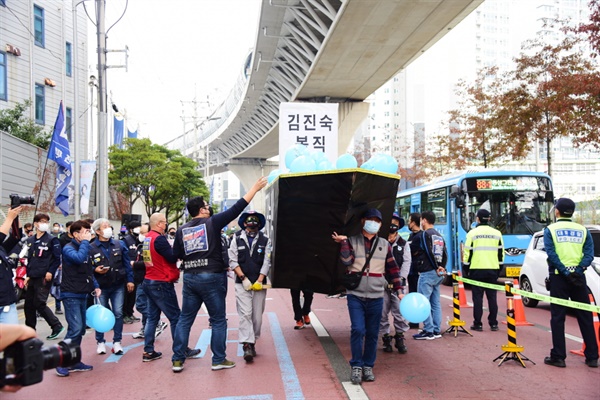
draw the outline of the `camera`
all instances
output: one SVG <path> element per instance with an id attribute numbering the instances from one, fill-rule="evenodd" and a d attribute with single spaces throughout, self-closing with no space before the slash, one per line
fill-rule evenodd
<path id="1" fill-rule="evenodd" d="M 20 206 L 24 204 L 33 205 L 35 204 L 33 196 L 21 196 L 17 194 L 11 194 L 9 195 L 11 202 L 11 208 L 15 208 Z"/>
<path id="2" fill-rule="evenodd" d="M 43 347 L 43 342 L 35 337 L 24 341 L 14 343 L 6 348 L 3 352 L 0 352 L 0 388 L 6 385 L 28 386 L 43 381 L 43 371 L 60 367 L 69 367 L 81 361 L 81 350 L 79 345 L 69 343 L 65 341 L 61 341 L 57 345 L 48 347 Z"/>

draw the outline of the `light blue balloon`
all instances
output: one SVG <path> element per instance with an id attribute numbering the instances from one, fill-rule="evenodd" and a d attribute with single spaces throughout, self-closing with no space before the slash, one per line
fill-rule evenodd
<path id="1" fill-rule="evenodd" d="M 300 144 L 296 144 L 287 150 L 285 154 L 285 164 L 287 168 L 291 169 L 291 165 L 296 158 L 302 155 L 307 155 L 308 153 L 308 147 Z"/>
<path id="2" fill-rule="evenodd" d="M 86 319 L 87 325 L 93 328 L 92 324 L 95 314 L 99 308 L 102 308 L 102 305 L 98 304 L 95 304 L 86 309 Z"/>
<path id="3" fill-rule="evenodd" d="M 372 170 L 374 169 L 373 164 L 369 159 L 368 161 L 362 164 L 360 168 L 363 169 L 368 170 Z"/>
<path id="4" fill-rule="evenodd" d="M 114 327 L 115 323 L 115 317 L 112 311 L 105 307 L 100 306 L 102 307 L 98 309 L 94 312 L 92 320 L 92 325 L 89 325 L 93 328 L 98 332 L 104 333 L 110 331 Z"/>
<path id="5" fill-rule="evenodd" d="M 340 156 L 339 156 L 336 162 L 336 168 L 339 169 L 346 169 L 357 168 L 357 162 L 355 157 L 349 154 L 344 154 Z"/>
<path id="6" fill-rule="evenodd" d="M 314 172 L 316 169 L 316 165 L 314 160 L 310 156 L 306 155 L 301 155 L 295 159 L 292 163 L 290 167 L 290 172 L 295 173 L 299 173 Z"/>
<path id="7" fill-rule="evenodd" d="M 319 171 L 334 170 L 335 168 L 332 163 L 328 160 L 327 159 L 322 161 L 317 165 L 317 166 L 316 170 Z"/>
<path id="8" fill-rule="evenodd" d="M 273 182 L 277 176 L 279 176 L 282 172 L 278 169 L 276 169 L 270 172 L 268 176 L 268 182 L 269 184 Z"/>
<path id="9" fill-rule="evenodd" d="M 392 174 L 397 174 L 398 165 L 397 161 L 391 156 L 386 154 L 378 154 L 372 158 L 373 165 L 373 169 L 377 171 Z"/>
<path id="10" fill-rule="evenodd" d="M 319 165 L 319 163 L 325 160 L 327 160 L 327 157 L 323 151 L 317 150 L 312 150 L 310 153 L 310 157 L 314 160 L 317 166 Z"/>
<path id="11" fill-rule="evenodd" d="M 423 295 L 415 291 L 404 296 L 400 302 L 400 312 L 405 319 L 412 323 L 419 323 L 425 321 L 431 314 L 431 306 L 429 300 Z"/>

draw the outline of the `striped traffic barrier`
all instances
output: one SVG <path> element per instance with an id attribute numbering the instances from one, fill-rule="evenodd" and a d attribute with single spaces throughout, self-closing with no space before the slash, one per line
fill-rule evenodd
<path id="1" fill-rule="evenodd" d="M 471 336 L 473 336 L 468 330 L 464 328 L 465 323 L 466 322 L 460 319 L 460 310 L 461 306 L 459 297 L 459 293 L 460 289 L 459 286 L 463 284 L 457 281 L 457 275 L 453 273 L 453 319 L 447 323 L 451 326 L 442 334 L 454 332 L 454 336 L 456 337 L 459 331 L 469 334 Z"/>
<path id="2" fill-rule="evenodd" d="M 517 292 L 520 288 L 518 279 L 514 278 L 514 290 L 515 288 L 514 297 L 515 319 L 515 326 L 533 326 L 534 324 L 527 321 L 525 315 L 524 305 L 523 304 L 521 295 Z M 502 321 L 503 324 L 506 324 L 506 321 Z"/>
<path id="3" fill-rule="evenodd" d="M 598 316 L 598 312 L 592 311 L 594 326 L 595 333 L 596 335 L 596 339 L 599 347 L 600 349 L 600 321 Z M 576 355 L 585 356 L 584 352 L 586 347 L 584 342 L 581 350 L 570 350 L 571 353 Z M 592 294 L 590 293 L 589 292 L 590 304 L 595 304 L 594 298 Z"/>

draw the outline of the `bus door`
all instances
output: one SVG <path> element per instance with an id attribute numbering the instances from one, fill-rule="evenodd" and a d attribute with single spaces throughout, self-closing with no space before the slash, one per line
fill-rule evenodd
<path id="1" fill-rule="evenodd" d="M 421 195 L 420 193 L 416 193 L 411 195 L 411 208 L 410 212 L 413 213 L 419 213 L 421 209 Z"/>

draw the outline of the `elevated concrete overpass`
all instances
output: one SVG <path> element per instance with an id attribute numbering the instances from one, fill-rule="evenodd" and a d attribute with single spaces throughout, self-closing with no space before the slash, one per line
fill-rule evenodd
<path id="1" fill-rule="evenodd" d="M 266 160 L 278 154 L 278 111 L 280 102 L 298 101 L 339 103 L 340 127 L 338 140 L 340 153 L 345 151 L 357 127 L 367 117 L 368 105 L 362 101 L 435 43 L 484 1 L 482 0 L 262 0 L 259 27 L 253 52 L 248 56 L 238 79 L 228 97 L 211 116 L 197 125 L 193 130 L 167 143 L 168 147 L 181 150 L 183 154 L 194 157 L 210 174 L 232 169 L 247 189 L 260 176 L 268 173 L 277 166 Z"/>

